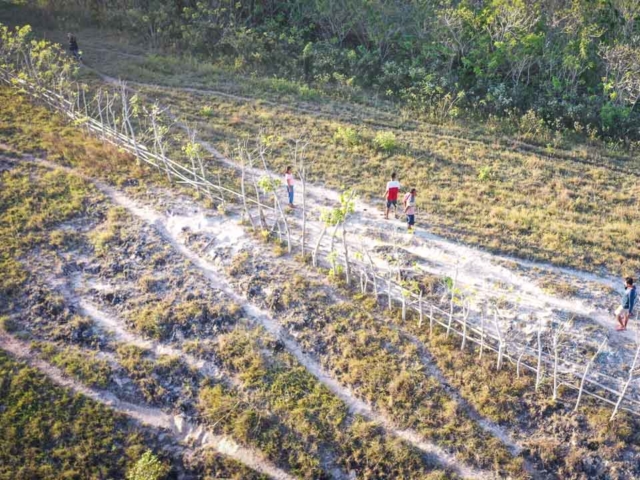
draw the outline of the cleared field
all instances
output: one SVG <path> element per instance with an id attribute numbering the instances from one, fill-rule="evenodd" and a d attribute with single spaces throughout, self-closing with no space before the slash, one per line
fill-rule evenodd
<path id="1" fill-rule="evenodd" d="M 316 272 L 270 252 L 273 247 L 243 232 L 234 218 L 206 210 L 165 183 L 165 177 L 155 174 L 56 120 L 51 114 L 4 89 L 5 108 L 0 121 L 1 139 L 9 156 L 18 149 L 77 169 L 78 174 L 14 161 L 3 163 L 6 195 L 19 200 L 22 193 L 44 199 L 39 187 L 46 185 L 81 212 L 79 217 L 59 218 L 43 203 L 43 224 L 36 224 L 29 245 L 19 245 L 20 260 L 15 267 L 24 273 L 14 278 L 13 308 L 31 312 L 10 324 L 11 333 L 31 342 L 42 358 L 93 388 L 107 388 L 120 398 L 171 415 L 182 412 L 186 419 L 251 449 L 285 476 L 339 478 L 354 470 L 358 478 L 424 478 L 468 472 L 466 465 L 515 477 L 548 470 L 566 478 L 603 475 L 615 468 L 631 479 L 634 474 L 632 459 L 638 454 L 636 419 L 623 413 L 614 424 L 605 421 L 608 412 L 585 402 L 580 414 L 568 416 L 570 406 L 549 401 L 544 391 L 534 394 L 530 374 L 514 382 L 511 366 L 495 375 L 488 361 L 478 364 L 472 350 L 461 356 L 456 345 L 417 329 L 417 318 L 385 313 L 368 297 L 349 298 L 354 292 L 337 288 Z M 308 372 L 315 363 L 372 409 L 356 415 L 347 401 L 323 385 L 322 377 Z M 280 334 L 267 333 L 236 299 L 238 294 L 277 320 Z M 439 467 L 447 457 L 425 456 L 423 438 L 456 456 L 446 461 L 450 474 Z M 412 429 L 419 437 L 402 437 L 402 428 Z M 478 417 L 502 427 L 481 426 Z M 574 444 L 561 441 L 568 436 L 579 439 Z M 26 210 L 18 217 L 33 218 L 33 212 Z M 23 189 L 29 171 L 31 190 Z M 571 402 L 571 393 L 562 391 L 562 398 Z M 12 201 L 27 208 L 31 202 Z M 515 442 L 519 453 L 509 452 Z M 378 423 L 384 416 L 392 423 Z"/>

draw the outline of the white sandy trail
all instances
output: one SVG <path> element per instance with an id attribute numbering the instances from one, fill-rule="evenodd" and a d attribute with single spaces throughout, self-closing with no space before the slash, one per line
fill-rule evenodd
<path id="1" fill-rule="evenodd" d="M 458 472 L 465 478 L 493 478 L 492 473 L 476 469 L 459 461 L 453 456 L 440 447 L 426 440 L 414 430 L 396 428 L 388 418 L 376 412 L 367 404 L 354 396 L 352 392 L 326 373 L 316 360 L 304 353 L 298 344 L 287 336 L 279 324 L 265 311 L 252 304 L 247 298 L 237 293 L 224 278 L 226 274 L 221 268 L 202 258 L 182 243 L 180 231 L 170 231 L 167 227 L 170 220 L 151 208 L 140 204 L 126 195 L 103 183 L 71 168 L 62 166 L 46 160 L 38 159 L 35 162 L 48 168 L 61 169 L 72 175 L 76 175 L 93 184 L 109 199 L 149 225 L 153 226 L 163 239 L 172 245 L 174 249 L 200 270 L 214 288 L 224 293 L 231 299 L 242 305 L 247 316 L 264 327 L 271 334 L 283 342 L 287 349 L 306 369 L 335 395 L 342 400 L 352 413 L 362 415 L 385 428 L 387 432 L 408 442 L 446 467 Z"/>
<path id="2" fill-rule="evenodd" d="M 295 478 L 264 459 L 258 454 L 252 450 L 241 446 L 228 437 L 214 434 L 201 425 L 188 421 L 184 417 L 169 415 L 159 409 L 142 406 L 119 400 L 116 396 L 109 392 L 92 389 L 67 377 L 57 368 L 37 358 L 31 351 L 28 345 L 3 332 L 0 332 L 0 348 L 8 352 L 37 369 L 58 385 L 90 398 L 95 401 L 108 406 L 117 412 L 124 414 L 143 424 L 156 428 L 169 430 L 179 442 L 199 448 L 211 448 L 223 455 L 233 459 L 256 471 L 266 475 L 275 480 L 291 480 Z"/>
<path id="3" fill-rule="evenodd" d="M 111 315 L 95 306 L 93 303 L 78 295 L 68 287 L 64 281 L 56 279 L 51 279 L 52 286 L 60 292 L 68 303 L 76 307 L 80 314 L 91 319 L 103 330 L 111 333 L 116 341 L 136 346 L 150 351 L 156 356 L 165 355 L 178 357 L 182 359 L 191 367 L 199 371 L 205 376 L 216 378 L 221 378 L 221 372 L 214 364 L 198 358 L 170 345 L 147 339 L 128 330 L 122 320 Z M 73 282 L 77 283 L 78 279 Z"/>
<path id="4" fill-rule="evenodd" d="M 94 304 L 84 299 L 70 299 L 78 308 L 81 314 L 91 319 L 103 329 L 112 333 L 116 340 L 127 344 L 131 344 L 150 351 L 156 356 L 167 355 L 180 358 L 191 367 L 202 373 L 204 376 L 219 379 L 221 374 L 218 368 L 210 362 L 205 361 L 174 347 L 154 341 L 145 339 L 138 335 L 131 333 L 123 326 L 122 321 L 97 308 Z"/>

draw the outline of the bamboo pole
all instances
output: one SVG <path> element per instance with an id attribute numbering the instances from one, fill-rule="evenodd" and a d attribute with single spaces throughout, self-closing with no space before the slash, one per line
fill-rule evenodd
<path id="1" fill-rule="evenodd" d="M 447 337 L 449 336 L 453 319 L 454 307 L 454 301 L 455 291 L 457 280 L 458 270 L 456 267 L 456 272 L 452 282 L 451 291 L 450 304 L 449 317 L 449 321 L 447 327 Z"/>
<path id="2" fill-rule="evenodd" d="M 537 334 L 537 340 L 538 352 L 537 359 L 536 380 L 535 387 L 536 391 L 538 390 L 542 379 L 542 342 L 541 338 L 542 334 L 542 323 L 540 319 L 539 328 Z"/>
<path id="3" fill-rule="evenodd" d="M 628 378 L 621 391 L 609 421 L 611 421 L 614 419 L 619 409 L 627 390 L 629 385 L 632 381 L 634 372 L 640 355 L 640 340 L 638 336 L 640 329 L 636 333 L 636 340 L 637 346 L 633 361 L 631 366 L 629 372 Z"/>
<path id="4" fill-rule="evenodd" d="M 579 391 L 578 396 L 575 407 L 574 406 L 574 411 L 578 410 L 584 389 L 585 381 L 588 373 L 591 367 L 595 361 L 597 357 L 605 346 L 608 341 L 608 337 L 606 337 L 599 345 L 597 350 L 587 363 L 583 374 L 580 383 Z"/>
<path id="5" fill-rule="evenodd" d="M 423 299 L 423 291 L 424 290 L 420 289 L 419 300 L 419 304 L 418 308 L 419 314 L 419 318 L 418 327 L 420 328 L 422 327 L 423 319 L 423 313 L 424 315 L 422 303 Z"/>

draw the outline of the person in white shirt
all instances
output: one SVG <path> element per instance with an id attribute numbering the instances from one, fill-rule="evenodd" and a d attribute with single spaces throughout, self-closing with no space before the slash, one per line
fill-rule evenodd
<path id="1" fill-rule="evenodd" d="M 292 166 L 287 166 L 285 174 L 285 180 L 288 196 L 289 205 L 292 209 L 295 207 L 293 203 L 294 195 L 294 177 L 292 171 Z"/>
<path id="2" fill-rule="evenodd" d="M 416 198 L 417 190 L 412 187 L 411 191 L 405 194 L 403 201 L 404 209 L 404 213 L 406 214 L 408 227 L 408 231 L 411 232 L 413 231 L 415 223 L 416 202 Z"/>
<path id="3" fill-rule="evenodd" d="M 388 219 L 390 210 L 393 205 L 394 211 L 394 216 L 397 216 L 397 207 L 398 195 L 400 187 L 400 183 L 396 179 L 396 174 L 394 171 L 391 175 L 391 180 L 387 184 L 385 195 L 386 204 L 385 219 Z"/>

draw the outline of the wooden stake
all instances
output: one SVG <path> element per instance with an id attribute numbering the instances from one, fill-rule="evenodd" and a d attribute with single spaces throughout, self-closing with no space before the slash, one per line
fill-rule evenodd
<path id="1" fill-rule="evenodd" d="M 240 158 L 242 169 L 242 175 L 240 178 L 240 187 L 242 195 L 242 205 L 244 209 L 244 212 L 248 219 L 252 229 L 255 230 L 256 226 L 251 215 L 251 212 L 249 212 L 249 208 L 247 205 L 247 193 L 244 185 L 247 168 L 244 162 L 244 155 L 242 155 L 242 149 L 238 149 L 240 150 Z"/>
<path id="2" fill-rule="evenodd" d="M 420 328 L 422 327 L 423 319 L 423 291 L 424 290 L 420 289 L 418 303 L 419 316 L 419 320 L 418 327 Z"/>
<path id="3" fill-rule="evenodd" d="M 346 281 L 347 285 L 350 285 L 351 269 L 349 260 L 349 256 L 348 245 L 346 237 L 346 229 L 345 225 L 346 221 L 342 221 L 342 237 L 344 250 L 345 260 L 345 273 Z"/>
<path id="4" fill-rule="evenodd" d="M 521 360 L 525 353 L 523 350 L 519 356 L 518 355 L 517 366 L 517 378 L 520 378 L 520 372 Z"/>
<path id="5" fill-rule="evenodd" d="M 586 366 L 583 374 L 581 379 L 578 396 L 575 407 L 574 406 L 574 411 L 578 410 L 588 372 L 598 356 L 608 341 L 608 338 L 605 338 L 600 344 L 596 352 L 590 359 Z"/>
<path id="6" fill-rule="evenodd" d="M 406 297 L 404 289 L 401 291 L 402 303 L 402 320 L 405 321 L 406 319 Z"/>
<path id="7" fill-rule="evenodd" d="M 463 330 L 462 339 L 461 350 L 464 350 L 466 345 L 467 337 L 467 323 L 470 312 L 470 308 L 467 301 L 467 305 L 466 303 L 465 308 L 463 319 Z"/>
<path id="8" fill-rule="evenodd" d="M 542 376 L 542 343 L 541 339 L 542 333 L 542 321 L 540 320 L 538 332 L 537 336 L 538 352 L 537 362 L 536 377 L 536 382 L 535 387 L 536 391 L 538 390 L 541 382 Z"/>
<path id="9" fill-rule="evenodd" d="M 637 346 L 633 362 L 629 370 L 629 375 L 627 380 L 624 385 L 611 416 L 609 421 L 612 421 L 616 415 L 619 409 L 627 390 L 629 385 L 633 378 L 633 374 L 637 364 L 640 353 L 640 340 L 636 338 Z M 640 332 L 639 329 L 637 333 Z"/>
<path id="10" fill-rule="evenodd" d="M 479 356 L 479 360 L 481 360 L 483 355 L 484 348 L 485 342 L 485 326 L 486 308 L 486 304 L 483 304 L 482 310 L 481 313 L 481 336 L 480 341 Z"/>
<path id="11" fill-rule="evenodd" d="M 454 278 L 452 282 L 450 302 L 450 307 L 448 323 L 446 336 L 449 337 L 453 319 L 454 305 L 454 299 L 455 291 L 457 280 L 458 271 L 456 268 L 456 272 Z"/>
<path id="12" fill-rule="evenodd" d="M 431 337 L 433 333 L 434 315 L 434 306 L 432 305 L 430 305 L 429 320 L 429 333 L 430 337 Z"/>
<path id="13" fill-rule="evenodd" d="M 319 236 L 312 254 L 312 263 L 314 267 L 318 267 L 318 255 L 321 242 L 323 238 L 326 233 L 328 226 L 324 223 L 320 236 Z"/>
<path id="14" fill-rule="evenodd" d="M 503 355 L 504 347 L 504 343 L 501 331 L 498 320 L 498 313 L 496 308 L 494 311 L 494 320 L 499 339 L 499 346 L 497 364 L 497 370 L 501 370 Z"/>

